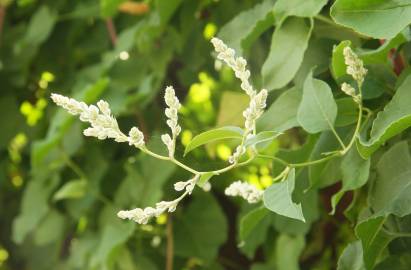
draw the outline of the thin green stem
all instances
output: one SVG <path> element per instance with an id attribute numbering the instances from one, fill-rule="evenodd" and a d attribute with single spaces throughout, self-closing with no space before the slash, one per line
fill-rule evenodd
<path id="1" fill-rule="evenodd" d="M 331 130 L 335 136 L 338 141 L 340 145 L 343 149 L 346 149 L 346 147 L 344 143 L 336 131 L 332 125 L 330 126 Z"/>
<path id="2" fill-rule="evenodd" d="M 69 168 L 82 179 L 87 180 L 87 177 L 85 173 L 63 150 L 61 152 L 61 156 L 63 157 L 64 161 Z"/>
<path id="3" fill-rule="evenodd" d="M 314 17 L 314 18 L 320 21 L 324 22 L 328 24 L 335 25 L 337 25 L 333 20 L 323 15 L 319 14 Z"/>
<path id="4" fill-rule="evenodd" d="M 274 156 L 262 155 L 258 155 L 258 157 L 263 158 L 267 158 L 272 160 L 276 162 L 291 168 L 295 168 L 304 167 L 321 163 L 331 159 L 338 156 L 341 156 L 341 153 L 338 151 L 333 154 L 323 158 L 311 161 L 304 162 L 300 163 L 290 163 L 286 162 L 286 161 Z"/>

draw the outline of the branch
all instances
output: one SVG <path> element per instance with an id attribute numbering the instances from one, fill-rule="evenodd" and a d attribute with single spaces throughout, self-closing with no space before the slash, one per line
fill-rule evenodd
<path id="1" fill-rule="evenodd" d="M 6 7 L 1 5 L 0 6 L 0 46 L 1 44 L 1 38 L 3 29 L 4 21 L 6 14 Z"/>
<path id="2" fill-rule="evenodd" d="M 107 18 L 105 22 L 106 22 L 106 27 L 110 37 L 111 42 L 113 47 L 115 47 L 117 42 L 117 35 L 114 23 L 113 22 L 112 18 Z"/>
<path id="3" fill-rule="evenodd" d="M 172 219 L 172 215 L 170 214 L 169 213 L 167 220 L 167 240 L 166 259 L 166 270 L 173 270 L 173 266 L 174 248 L 173 229 Z"/>

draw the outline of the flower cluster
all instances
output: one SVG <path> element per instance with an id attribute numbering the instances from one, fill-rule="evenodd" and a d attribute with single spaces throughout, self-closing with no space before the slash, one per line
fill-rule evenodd
<path id="1" fill-rule="evenodd" d="M 229 187 L 225 189 L 225 194 L 228 196 L 239 196 L 246 200 L 250 203 L 257 203 L 261 200 L 263 195 L 263 191 L 259 190 L 254 186 L 248 183 L 240 181 L 237 181 L 232 183 Z"/>
<path id="2" fill-rule="evenodd" d="M 169 201 L 162 201 L 156 204 L 156 208 L 151 207 L 147 207 L 143 209 L 141 208 L 137 208 L 130 210 L 122 210 L 117 213 L 117 216 L 122 219 L 127 219 L 135 221 L 136 223 L 143 224 L 147 224 L 148 221 L 153 217 L 157 217 L 161 215 L 163 213 L 167 211 L 170 212 L 174 212 L 177 206 L 180 199 L 175 199 L 177 200 Z"/>
<path id="3" fill-rule="evenodd" d="M 345 63 L 347 66 L 347 71 L 346 69 L 347 74 L 351 75 L 358 83 L 360 85 L 362 84 L 367 73 L 367 69 L 364 68 L 362 60 L 355 54 L 351 48 L 347 46 L 347 47 L 344 48 L 343 52 Z"/>
<path id="4" fill-rule="evenodd" d="M 267 90 L 263 89 L 258 93 L 253 88 L 249 81 L 250 71 L 246 67 L 248 62 L 242 57 L 235 58 L 235 51 L 227 46 L 223 41 L 217 38 L 213 38 L 211 41 L 214 46 L 216 52 L 218 53 L 217 58 L 225 62 L 234 72 L 236 77 L 241 80 L 241 87 L 247 94 L 250 98 L 250 102 L 248 108 L 243 113 L 245 120 L 245 128 L 246 130 L 245 135 L 249 134 L 255 130 L 255 125 L 256 121 L 263 113 L 266 106 L 266 101 L 268 94 Z M 236 149 L 232 156 L 229 157 L 229 162 L 232 164 L 236 163 L 246 150 L 244 146 L 240 144 Z"/>
<path id="5" fill-rule="evenodd" d="M 196 184 L 200 177 L 200 175 L 195 175 L 193 178 L 187 181 L 181 181 L 174 184 L 175 191 L 179 191 L 186 190 L 181 196 L 176 199 L 172 201 L 162 201 L 156 204 L 155 208 L 151 207 L 147 207 L 143 209 L 141 208 L 137 208 L 130 210 L 122 210 L 117 213 L 117 215 L 119 218 L 132 220 L 140 224 L 145 224 L 153 217 L 157 217 L 167 211 L 170 212 L 174 212 L 179 202 L 187 195 L 191 195 L 192 192 Z"/>
<path id="6" fill-rule="evenodd" d="M 68 111 L 71 115 L 80 115 L 80 121 L 91 123 L 91 127 L 84 130 L 83 134 L 86 136 L 90 136 L 95 137 L 101 140 L 108 138 L 112 138 L 117 142 L 128 142 L 136 147 L 140 147 L 144 146 L 144 135 L 138 128 L 134 127 L 131 129 L 128 136 L 121 132 L 116 119 L 111 115 L 111 111 L 107 102 L 102 100 L 97 102 L 97 106 L 93 105 L 89 106 L 83 102 L 57 94 L 52 94 L 51 97 L 54 102 Z"/>
<path id="7" fill-rule="evenodd" d="M 163 142 L 167 147 L 169 152 L 170 157 L 174 156 L 175 146 L 175 140 L 181 131 L 181 127 L 178 124 L 178 110 L 182 107 L 178 99 L 175 94 L 174 88 L 169 85 L 166 89 L 164 97 L 165 102 L 168 107 L 165 110 L 165 114 L 168 119 L 166 124 L 171 128 L 172 137 L 168 134 L 162 134 L 161 138 Z"/>
<path id="8" fill-rule="evenodd" d="M 251 97 L 257 94 L 256 93 L 249 81 L 250 71 L 246 67 L 248 62 L 244 58 L 240 57 L 236 58 L 235 55 L 235 51 L 227 46 L 223 41 L 215 37 L 211 39 L 211 41 L 217 53 L 218 53 L 217 58 L 225 62 L 234 72 L 236 77 L 241 80 L 241 88 Z"/>
<path id="9" fill-rule="evenodd" d="M 185 189 L 190 196 L 194 188 L 200 177 L 200 175 L 194 175 L 196 176 L 187 181 L 180 181 L 174 184 L 174 189 L 177 191 L 181 191 Z"/>
<path id="10" fill-rule="evenodd" d="M 262 89 L 260 92 L 251 98 L 249 106 L 243 113 L 243 115 L 245 118 L 245 128 L 250 131 L 254 129 L 256 120 L 262 115 L 266 106 L 266 101 L 268 93 L 266 89 Z"/>

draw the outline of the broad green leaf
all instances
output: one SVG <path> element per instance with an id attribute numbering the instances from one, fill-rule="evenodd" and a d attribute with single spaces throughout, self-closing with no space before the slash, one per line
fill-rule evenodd
<path id="1" fill-rule="evenodd" d="M 281 135 L 281 133 L 273 131 L 264 131 L 262 132 L 261 132 L 256 135 L 251 136 L 247 138 L 244 144 L 245 147 L 254 146 L 261 143 L 267 142 L 271 142 L 280 135 Z"/>
<path id="2" fill-rule="evenodd" d="M 357 150 L 356 147 L 352 147 L 349 151 L 343 158 L 341 163 L 342 181 L 342 186 L 341 190 L 337 193 L 333 195 L 332 200 L 332 214 L 334 214 L 337 205 L 339 201 L 342 197 L 346 191 L 357 189 L 364 185 L 367 181 L 369 176 L 370 166 L 370 159 L 366 160 L 362 159 Z"/>
<path id="3" fill-rule="evenodd" d="M 59 181 L 59 177 L 53 176 L 47 179 L 45 178 L 32 178 L 28 185 L 24 191 L 20 212 L 13 222 L 13 227 L 12 238 L 15 243 L 21 244 L 28 234 L 34 230 L 49 211 L 48 198 Z"/>
<path id="4" fill-rule="evenodd" d="M 263 244 L 264 244 L 268 236 L 269 230 L 271 226 L 272 217 L 271 212 L 263 206 L 252 210 L 242 217 L 240 221 L 239 228 L 239 243 L 238 245 L 243 253 L 250 259 L 254 258 L 257 248 Z"/>
<path id="5" fill-rule="evenodd" d="M 41 6 L 34 14 L 31 19 L 27 30 L 24 38 L 24 42 L 28 45 L 33 46 L 37 46 L 44 42 L 49 36 L 54 27 L 57 20 L 57 16 L 46 6 Z"/>
<path id="6" fill-rule="evenodd" d="M 271 45 L 269 54 L 262 68 L 262 73 L 264 85 L 267 89 L 278 89 L 287 85 L 293 78 L 297 72 L 303 60 L 304 54 L 307 48 L 313 25 L 312 19 L 310 21 L 308 26 L 304 18 L 290 17 L 277 27 L 272 37 Z"/>
<path id="7" fill-rule="evenodd" d="M 344 48 L 348 46 L 351 46 L 351 41 L 347 40 L 340 42 L 338 45 L 333 48 L 331 64 L 331 70 L 332 74 L 335 79 L 339 79 L 340 78 L 346 74 L 346 66 L 343 53 Z"/>
<path id="8" fill-rule="evenodd" d="M 276 269 L 281 270 L 300 270 L 299 263 L 299 258 L 303 249 L 304 251 L 305 241 L 304 236 L 300 235 L 295 236 L 291 236 L 286 234 L 282 234 L 277 238 L 276 245 Z"/>
<path id="9" fill-rule="evenodd" d="M 240 128 L 232 126 L 225 126 L 227 127 L 223 127 L 207 131 L 200 134 L 194 137 L 189 143 L 186 147 L 184 155 L 185 155 L 194 149 L 205 144 L 218 140 L 227 139 L 240 139 L 242 138 L 243 130 Z"/>
<path id="10" fill-rule="evenodd" d="M 361 155 L 365 158 L 367 158 L 381 146 L 385 142 L 392 137 L 400 133 L 404 130 L 411 126 L 411 106 L 408 105 L 411 103 L 411 92 L 408 90 L 411 86 L 411 76 L 408 76 L 397 90 L 391 101 L 385 106 L 384 110 L 378 113 L 376 118 L 373 123 L 368 142 L 364 138 L 360 138 L 359 142 L 357 146 Z"/>
<path id="11" fill-rule="evenodd" d="M 393 238 L 394 237 L 390 236 L 382 230 L 382 227 L 386 219 L 386 217 L 378 217 L 370 218 L 360 223 L 356 226 L 355 231 L 357 236 L 361 241 L 363 252 L 363 256 L 364 264 L 366 269 L 372 269 L 376 261 L 379 257 L 384 249 Z"/>
<path id="12" fill-rule="evenodd" d="M 244 93 L 235 92 L 231 91 L 225 91 L 222 93 L 217 119 L 217 126 L 221 127 L 222 126 L 240 126 L 244 125 L 244 119 L 241 113 L 248 107 L 249 103 L 249 97 Z"/>
<path id="13" fill-rule="evenodd" d="M 109 223 L 105 225 L 102 229 L 100 241 L 96 250 L 94 251 L 90 260 L 90 263 L 93 268 L 97 268 L 102 269 L 106 268 L 108 261 L 112 255 L 116 248 L 120 246 L 126 242 L 128 238 L 132 235 L 135 227 L 135 223 L 129 222 L 121 222 L 119 221 L 114 224 Z"/>
<path id="14" fill-rule="evenodd" d="M 341 158 L 337 157 L 331 159 L 328 161 L 313 165 L 309 166 L 308 169 L 309 175 L 310 189 L 318 188 L 322 188 L 333 184 L 342 179 L 340 170 Z M 324 157 L 323 153 L 330 152 L 340 149 L 340 147 L 332 132 L 323 132 L 320 136 L 310 154 L 309 160 L 317 160 Z M 344 135 L 341 132 L 340 135 Z"/>
<path id="15" fill-rule="evenodd" d="M 359 55 L 365 64 L 377 64 L 386 63 L 389 59 L 389 54 L 392 49 L 396 49 L 397 48 L 402 44 L 409 41 L 411 37 L 410 38 L 410 34 L 408 30 L 404 30 L 397 35 L 393 38 L 384 42 L 378 49 L 372 50 L 367 50 L 361 51 L 360 50 Z"/>
<path id="16" fill-rule="evenodd" d="M 358 116 L 359 111 L 358 110 L 358 104 L 354 102 L 353 98 L 351 97 L 345 97 L 336 100 L 337 107 L 337 111 L 338 113 L 335 122 L 335 126 L 337 127 L 341 127 L 349 125 L 356 123 Z"/>
<path id="17" fill-rule="evenodd" d="M 83 197 L 86 193 L 87 187 L 87 183 L 88 182 L 83 179 L 78 179 L 80 180 L 74 180 L 70 181 L 65 184 L 58 190 L 56 192 L 53 197 L 55 201 L 67 199 L 77 199 Z"/>
<path id="18" fill-rule="evenodd" d="M 242 218 L 240 222 L 239 233 L 240 239 L 241 241 L 245 241 L 250 234 L 258 225 L 262 219 L 266 217 L 269 213 L 269 212 L 266 208 L 262 207 L 260 207 L 252 210 L 243 217 Z"/>
<path id="19" fill-rule="evenodd" d="M 405 216 L 411 214 L 411 206 L 410 202 L 411 194 L 411 157 L 408 148 L 408 144 L 405 140 L 396 144 L 392 147 L 382 156 L 377 165 L 377 170 L 378 174 L 372 189 L 370 192 L 369 197 L 370 202 L 373 209 L 378 215 L 384 215 L 393 214 L 397 216 Z"/>
<path id="20" fill-rule="evenodd" d="M 64 235 L 66 227 L 65 217 L 57 211 L 53 210 L 52 209 L 42 221 L 34 232 L 34 236 L 33 238 L 36 245 L 43 246 L 47 244 L 59 242 Z"/>
<path id="21" fill-rule="evenodd" d="M 193 201 L 184 212 L 180 219 L 174 223 L 175 254 L 184 257 L 191 257 L 195 256 L 201 260 L 206 264 L 210 264 L 217 255 L 220 246 L 226 241 L 228 228 L 225 216 L 217 202 L 210 193 L 198 193 L 198 194 Z M 191 241 L 186 241 L 188 236 Z"/>
<path id="22" fill-rule="evenodd" d="M 281 22 L 284 19 L 289 16 L 306 17 L 312 17 L 318 14 L 322 8 L 327 2 L 327 0 L 313 0 L 309 1 L 303 0 L 278 0 L 275 4 L 273 9 L 274 11 L 274 16 L 277 22 Z"/>
<path id="23" fill-rule="evenodd" d="M 207 183 L 211 177 L 215 175 L 215 174 L 211 172 L 209 172 L 202 174 L 200 177 L 200 178 L 197 183 L 198 186 L 203 187 L 205 183 Z"/>
<path id="24" fill-rule="evenodd" d="M 302 100 L 299 107 L 297 115 L 297 119 L 301 126 L 309 133 L 316 133 L 327 130 L 333 129 L 334 124 L 337 114 L 337 106 L 332 94 L 330 87 L 325 82 L 313 78 L 311 72 L 305 80 Z"/>
<path id="25" fill-rule="evenodd" d="M 357 242 L 350 243 L 344 250 L 341 256 L 339 257 L 337 266 L 337 270 L 365 270 L 363 259 L 363 252 L 362 245 L 360 241 L 355 241 Z"/>
<path id="26" fill-rule="evenodd" d="M 293 167 L 289 172 L 286 178 L 282 181 L 278 183 L 275 183 L 265 190 L 263 197 L 265 207 L 274 212 L 281 215 L 306 222 L 305 221 L 301 206 L 301 204 L 297 204 L 293 202 L 292 198 L 292 194 L 295 186 L 295 170 Z"/>
<path id="27" fill-rule="evenodd" d="M 406 253 L 399 255 L 392 255 L 386 258 L 381 262 L 378 263 L 374 269 L 375 270 L 387 270 L 385 269 L 394 270 L 409 270 L 411 267 L 411 258 L 410 254 L 406 254 L 410 252 L 406 252 Z"/>
<path id="28" fill-rule="evenodd" d="M 171 18 L 181 4 L 183 0 L 171 0 L 167 1 L 159 0 L 155 0 L 156 8 L 156 10 L 158 13 L 162 24 L 166 24 Z"/>
<path id="29" fill-rule="evenodd" d="M 127 0 L 100 0 L 100 8 L 102 17 L 104 17 L 105 18 L 114 16 L 117 12 L 118 8 L 120 4 L 126 1 Z"/>
<path id="30" fill-rule="evenodd" d="M 331 15 L 335 21 L 339 24 L 349 27 L 362 34 L 370 36 L 374 38 L 387 39 L 392 38 L 407 26 L 411 21 L 411 0 L 364 0 L 360 1 L 356 0 L 337 0 L 331 8 Z"/>
<path id="31" fill-rule="evenodd" d="M 272 10 L 273 0 L 266 0 L 261 3 L 256 5 L 251 9 L 242 12 L 235 16 L 233 19 L 223 26 L 219 32 L 218 37 L 224 41 L 228 46 L 232 48 L 237 52 L 241 54 L 243 48 L 249 47 L 250 43 L 253 39 L 257 37 L 269 27 L 272 25 L 273 19 L 272 13 L 271 8 Z"/>
<path id="32" fill-rule="evenodd" d="M 287 90 L 278 97 L 275 101 L 257 121 L 257 130 L 273 130 L 279 132 L 298 126 L 297 115 L 298 108 L 302 97 L 302 90 L 295 88 Z"/>

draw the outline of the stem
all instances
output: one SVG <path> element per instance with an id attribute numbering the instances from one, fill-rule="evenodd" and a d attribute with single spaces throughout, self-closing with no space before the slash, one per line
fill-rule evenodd
<path id="1" fill-rule="evenodd" d="M 117 35 L 116 31 L 112 18 L 107 18 L 106 21 L 106 27 L 110 37 L 111 42 L 113 47 L 115 47 L 117 42 Z"/>
<path id="2" fill-rule="evenodd" d="M 6 15 L 6 7 L 1 5 L 0 6 L 0 46 L 1 44 L 1 39 L 3 28 L 4 23 L 4 19 Z"/>
<path id="3" fill-rule="evenodd" d="M 343 150 L 347 148 L 346 147 L 344 143 L 341 138 L 340 138 L 338 134 L 332 125 L 330 126 L 331 128 L 331 130 L 335 136 L 338 141 L 340 145 L 343 149 Z"/>
<path id="4" fill-rule="evenodd" d="M 340 152 L 335 152 L 335 153 L 326 157 L 316 160 L 299 163 L 294 163 L 294 164 L 286 162 L 285 160 L 279 158 L 274 156 L 262 155 L 258 155 L 257 157 L 270 159 L 283 165 L 291 168 L 295 168 L 308 166 L 321 163 L 331 159 L 338 156 L 342 156 Z"/>
<path id="5" fill-rule="evenodd" d="M 166 258 L 166 270 L 171 270 L 173 269 L 174 249 L 173 229 L 172 219 L 172 215 L 170 214 L 168 215 L 167 224 L 167 229 L 166 227 L 167 233 L 167 239 Z"/>
<path id="6" fill-rule="evenodd" d="M 314 18 L 320 21 L 324 22 L 328 24 L 335 25 L 333 26 L 337 25 L 334 21 L 327 17 L 323 15 L 318 14 L 318 16 L 317 14 Z"/>
<path id="7" fill-rule="evenodd" d="M 87 177 L 85 173 L 63 150 L 61 152 L 62 158 L 63 156 L 64 161 L 69 168 L 82 179 L 85 180 L 87 180 Z"/>

